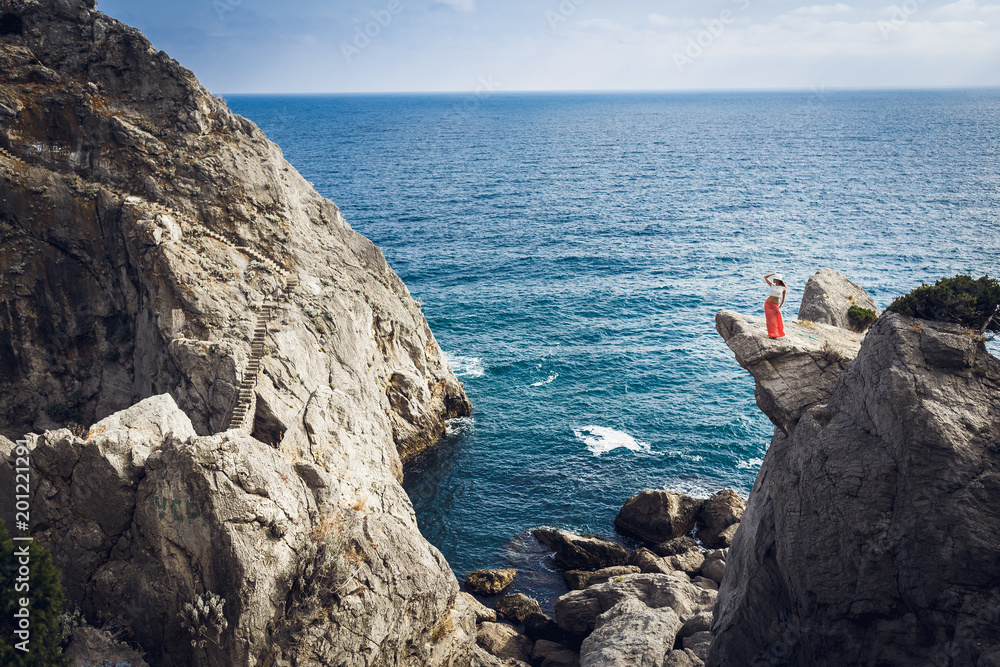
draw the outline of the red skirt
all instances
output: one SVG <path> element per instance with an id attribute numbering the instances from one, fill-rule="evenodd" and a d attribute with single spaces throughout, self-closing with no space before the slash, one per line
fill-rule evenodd
<path id="1" fill-rule="evenodd" d="M 766 318 L 767 329 L 769 337 L 775 337 L 779 338 L 784 336 L 783 322 L 781 312 L 777 304 L 767 300 L 764 307 Z"/>

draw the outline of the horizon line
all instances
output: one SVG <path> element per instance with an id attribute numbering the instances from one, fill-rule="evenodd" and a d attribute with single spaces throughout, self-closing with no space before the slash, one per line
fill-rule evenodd
<path id="1" fill-rule="evenodd" d="M 216 97 L 235 96 L 262 96 L 319 97 L 326 96 L 449 95 L 479 95 L 486 97 L 505 95 L 538 94 L 618 94 L 622 93 L 645 94 L 696 94 L 700 93 L 713 94 L 736 93 L 818 93 L 873 92 L 930 92 L 953 91 L 1000 91 L 1000 83 L 980 85 L 927 86 L 926 87 L 904 86 L 881 86 L 837 87 L 814 86 L 810 87 L 738 88 L 640 89 L 532 89 L 488 90 L 462 89 L 451 90 L 361 91 L 289 92 L 235 92 L 213 93 Z"/>

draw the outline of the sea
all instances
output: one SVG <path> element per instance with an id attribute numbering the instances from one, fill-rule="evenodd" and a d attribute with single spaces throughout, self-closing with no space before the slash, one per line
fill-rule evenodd
<path id="1" fill-rule="evenodd" d="M 459 577 L 481 568 L 516 567 L 521 571 L 512 589 L 539 598 L 547 610 L 565 587 L 549 556 L 530 536 L 532 527 L 549 526 L 616 538 L 612 521 L 626 499 L 644 489 L 673 489 L 703 498 L 726 487 L 748 494 L 768 446 L 773 427 L 754 404 L 753 383 L 713 328 L 715 312 L 725 308 L 760 315 L 767 292 L 763 274 L 780 270 L 791 287 L 785 317 L 794 318 L 807 277 L 824 266 L 839 270 L 869 290 L 880 310 L 919 284 L 958 274 L 1000 275 L 1000 89 L 977 90 L 664 93 L 531 93 L 297 96 L 226 96 L 230 108 L 256 122 L 321 194 L 338 204 L 352 227 L 375 242 L 412 292 L 474 406 L 472 416 L 451 421 L 447 437 L 406 467 L 404 481 L 425 537 L 442 551 Z"/>

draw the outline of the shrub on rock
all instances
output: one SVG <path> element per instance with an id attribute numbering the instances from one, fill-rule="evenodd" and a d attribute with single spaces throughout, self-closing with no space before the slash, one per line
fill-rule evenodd
<path id="1" fill-rule="evenodd" d="M 924 284 L 909 293 L 894 300 L 888 309 L 901 314 L 927 320 L 956 323 L 966 327 L 978 330 L 984 327 L 1000 306 L 1000 281 L 985 275 L 977 279 L 967 275 L 960 275 L 941 279 L 933 285 Z M 1000 315 L 996 315 L 989 324 L 988 330 L 1000 333 Z"/>

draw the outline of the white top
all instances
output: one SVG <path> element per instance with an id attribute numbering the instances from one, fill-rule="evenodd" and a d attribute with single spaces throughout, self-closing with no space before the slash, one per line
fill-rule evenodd
<path id="1" fill-rule="evenodd" d="M 786 287 L 782 286 L 772 283 L 770 287 L 770 297 L 776 297 L 780 300 L 786 289 Z"/>

